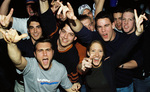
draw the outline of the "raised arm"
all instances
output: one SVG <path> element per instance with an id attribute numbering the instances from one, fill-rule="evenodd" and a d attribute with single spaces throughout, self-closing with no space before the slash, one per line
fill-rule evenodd
<path id="1" fill-rule="evenodd" d="M 143 28 L 143 24 L 142 23 L 144 19 L 147 20 L 146 16 L 144 14 L 139 16 L 138 18 L 136 10 L 134 10 L 136 25 L 137 29 L 134 35 L 133 33 L 128 39 L 122 46 L 121 49 L 119 49 L 117 53 L 113 56 L 113 60 L 118 62 L 119 64 L 119 60 L 120 61 L 125 57 L 126 57 L 129 52 L 138 41 L 138 39 L 136 38 L 139 38 L 134 36 L 140 36 L 143 32 L 144 31 Z M 135 60 L 131 60 L 119 66 L 119 68 L 132 69 L 138 66 L 137 62 Z M 116 66 L 115 63 L 114 65 Z M 121 58 L 118 58 L 119 57 Z"/>
<path id="2" fill-rule="evenodd" d="M 94 0 L 95 4 L 95 10 L 96 8 L 95 13 L 95 18 L 97 14 L 103 10 L 103 8 L 105 0 Z"/>
<path id="3" fill-rule="evenodd" d="M 2 4 L 1 5 L 0 10 L 0 14 L 3 15 L 7 15 L 9 7 L 11 0 L 4 0 Z"/>
<path id="4" fill-rule="evenodd" d="M 21 52 L 20 51 L 15 43 L 22 39 L 23 37 L 24 39 L 27 35 L 28 34 L 24 34 L 20 36 L 19 36 L 16 30 L 12 29 L 8 30 L 5 31 L 0 29 L 0 30 L 2 33 L 6 42 L 7 42 L 8 50 L 8 54 L 10 58 L 18 69 L 21 70 L 23 70 L 25 67 L 27 63 L 27 62 L 23 56 L 21 56 Z"/>
<path id="5" fill-rule="evenodd" d="M 67 7 L 60 3 L 61 6 L 59 10 L 58 11 L 58 16 L 62 10 L 63 11 L 63 15 L 67 17 L 69 20 L 69 21 L 71 28 L 75 31 L 73 32 L 78 32 L 82 29 L 83 25 L 82 24 L 77 18 L 74 14 L 73 8 L 72 7 L 70 3 L 68 1 L 67 3 Z"/>
<path id="6" fill-rule="evenodd" d="M 135 22 L 136 22 L 136 32 L 135 32 L 136 36 L 140 36 L 143 33 L 144 29 L 143 29 L 143 24 L 142 23 L 145 18 L 145 20 L 148 20 L 146 17 L 145 14 L 141 14 L 138 18 L 137 12 L 136 9 L 134 10 L 134 15 L 135 15 Z M 119 68 L 122 68 L 122 67 L 126 69 L 132 69 L 138 67 L 138 64 L 136 60 L 131 60 L 119 66 Z M 138 55 L 138 52 L 134 54 L 137 54 Z M 137 57 L 139 57 L 137 56 Z M 139 59 L 139 58 L 138 59 Z"/>
<path id="7" fill-rule="evenodd" d="M 42 14 L 48 10 L 49 9 L 49 5 L 48 0 L 39 0 L 40 5 L 40 9 L 41 13 Z"/>
<path id="8" fill-rule="evenodd" d="M 21 53 L 17 47 L 17 46 L 18 45 L 14 44 L 23 38 L 27 36 L 27 34 L 23 34 L 19 36 L 16 30 L 12 29 L 6 30 L 2 28 L 7 27 L 9 19 L 11 18 L 12 14 L 13 11 L 12 11 L 6 16 L 4 16 L 0 15 L 0 24 L 1 22 L 0 27 L 1 25 L 0 30 L 0 31 L 3 35 L 4 39 L 7 43 L 8 49 L 8 54 L 10 58 L 18 69 L 23 70 L 25 67 L 27 63 L 27 62 L 24 57 L 21 56 Z"/>

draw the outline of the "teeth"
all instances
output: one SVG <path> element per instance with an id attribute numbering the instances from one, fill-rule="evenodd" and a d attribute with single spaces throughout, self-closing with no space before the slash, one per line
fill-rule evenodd
<path id="1" fill-rule="evenodd" d="M 38 34 L 34 34 L 34 36 L 38 36 Z"/>
<path id="2" fill-rule="evenodd" d="M 128 26 L 125 26 L 125 28 L 128 28 Z"/>
<path id="3" fill-rule="evenodd" d="M 68 41 L 63 39 L 63 42 L 67 42 Z"/>

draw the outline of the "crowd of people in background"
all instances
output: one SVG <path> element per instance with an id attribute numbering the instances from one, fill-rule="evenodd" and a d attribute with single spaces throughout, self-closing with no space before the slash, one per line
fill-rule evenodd
<path id="1" fill-rule="evenodd" d="M 150 92 L 150 43 L 150 5 L 150 0 L 145 0 L 140 2 L 140 0 L 134 1 L 139 2 L 136 7 L 125 7 L 120 5 L 121 0 L 110 0 L 109 4 L 106 4 L 107 0 L 93 0 L 92 5 L 84 2 L 76 9 L 73 7 L 74 3 L 69 2 L 63 3 L 66 1 L 60 0 L 26 0 L 26 8 L 29 18 L 21 18 L 13 16 L 15 10 L 10 7 L 12 0 L 2 0 L 0 8 L 0 56 L 1 60 L 0 67 L 0 92 L 71 92 L 140 92 Z M 106 6 L 110 6 L 109 10 Z"/>

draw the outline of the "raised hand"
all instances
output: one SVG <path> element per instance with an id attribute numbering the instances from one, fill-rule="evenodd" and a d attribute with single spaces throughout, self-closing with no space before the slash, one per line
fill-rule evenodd
<path id="1" fill-rule="evenodd" d="M 82 67 L 80 68 L 84 71 L 88 68 L 92 68 L 92 59 L 90 58 L 84 58 L 82 62 Z"/>
<path id="2" fill-rule="evenodd" d="M 70 3 L 68 1 L 67 4 L 69 11 L 67 11 L 67 16 L 69 19 L 76 20 L 77 18 L 74 13 L 74 11 Z"/>
<path id="3" fill-rule="evenodd" d="M 60 5 L 61 4 L 57 3 L 61 1 L 59 0 L 56 1 L 52 0 L 51 5 L 52 5 L 51 9 L 53 12 L 54 14 L 56 10 L 57 11 L 59 9 Z"/>
<path id="4" fill-rule="evenodd" d="M 143 32 L 143 24 L 142 23 L 144 19 L 147 20 L 148 20 L 145 15 L 146 14 L 142 14 L 138 17 L 136 9 L 134 9 L 135 20 L 136 24 L 136 29 L 137 27 L 136 34 L 137 36 L 141 35 Z"/>
<path id="5" fill-rule="evenodd" d="M 67 6 L 62 4 L 63 3 L 57 2 L 60 3 L 61 7 L 59 9 L 57 14 L 59 15 L 62 11 L 63 12 L 63 16 L 73 20 L 76 20 L 77 19 L 75 15 L 74 16 L 74 12 L 73 9 L 70 3 L 68 2 L 67 1 Z"/>
<path id="6" fill-rule="evenodd" d="M 13 13 L 13 9 L 12 8 L 7 16 L 3 15 L 0 15 L 0 27 L 6 28 L 7 26 L 8 28 L 9 23 Z"/>
<path id="7" fill-rule="evenodd" d="M 7 43 L 16 43 L 22 39 L 23 38 L 27 37 L 28 35 L 27 34 L 23 34 L 19 36 L 16 30 L 15 29 L 11 29 L 7 30 L 0 28 L 0 32 L 2 32 L 4 39 Z"/>

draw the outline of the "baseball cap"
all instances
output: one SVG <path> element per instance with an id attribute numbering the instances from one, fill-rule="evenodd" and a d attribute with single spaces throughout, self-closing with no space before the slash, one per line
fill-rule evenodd
<path id="1" fill-rule="evenodd" d="M 81 5 L 78 9 L 78 14 L 80 15 L 84 13 L 82 12 L 86 9 L 87 9 L 91 10 L 90 6 L 88 4 L 85 4 Z"/>

